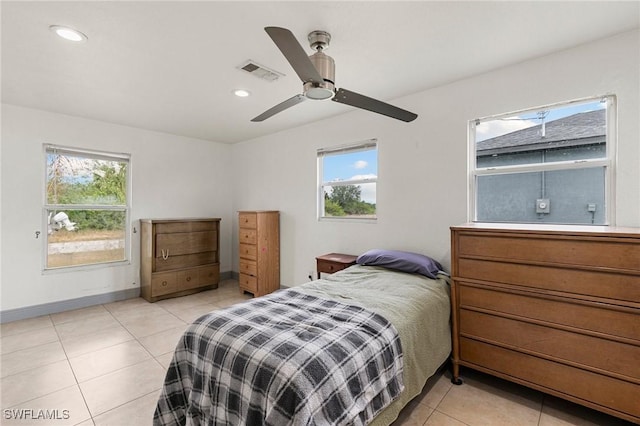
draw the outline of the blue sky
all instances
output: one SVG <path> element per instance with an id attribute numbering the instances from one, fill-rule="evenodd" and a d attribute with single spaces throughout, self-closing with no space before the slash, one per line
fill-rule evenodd
<path id="1" fill-rule="evenodd" d="M 540 124 L 541 120 L 539 119 L 537 110 L 533 110 L 528 112 L 481 122 L 476 128 L 476 140 L 479 141 L 491 138 Z M 548 113 L 545 119 L 548 122 L 561 118 L 582 112 L 597 110 L 606 108 L 606 102 L 602 102 L 597 100 L 584 103 L 579 103 L 571 104 L 561 107 L 548 108 Z"/>
<path id="2" fill-rule="evenodd" d="M 324 182 L 340 180 L 347 180 L 367 176 L 377 176 L 377 150 L 369 150 L 367 151 L 361 151 L 347 154 L 335 155 L 328 155 L 324 157 L 323 168 L 323 175 L 322 179 Z"/>

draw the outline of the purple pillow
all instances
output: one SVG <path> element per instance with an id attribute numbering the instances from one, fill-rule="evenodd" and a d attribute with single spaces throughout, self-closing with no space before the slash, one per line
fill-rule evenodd
<path id="1" fill-rule="evenodd" d="M 416 253 L 392 250 L 372 249 L 362 254 L 357 258 L 356 263 L 369 266 L 380 266 L 404 272 L 421 274 L 429 278 L 435 279 L 438 272 L 442 270 L 442 266 L 438 262 L 427 256 Z"/>

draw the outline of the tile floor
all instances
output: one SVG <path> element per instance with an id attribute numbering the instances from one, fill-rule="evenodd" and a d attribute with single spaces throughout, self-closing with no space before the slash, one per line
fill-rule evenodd
<path id="1" fill-rule="evenodd" d="M 151 304 L 140 298 L 85 308 L 1 325 L 0 425 L 36 425 L 127 426 L 150 425 L 157 397 L 176 342 L 188 323 L 204 313 L 251 298 L 239 293 L 237 281 L 228 280 L 221 283 L 218 289 L 180 298 L 170 299 Z M 425 389 L 401 414 L 393 426 L 428 425 L 480 426 L 493 425 L 525 425 L 540 426 L 563 425 L 587 425 L 616 426 L 630 424 L 614 418 L 487 375 L 464 370 L 465 385 L 453 387 L 446 373 L 437 375 L 430 380 Z M 33 410 L 31 416 L 38 416 L 38 410 L 48 410 L 57 420 L 16 420 L 12 418 L 13 409 Z"/>

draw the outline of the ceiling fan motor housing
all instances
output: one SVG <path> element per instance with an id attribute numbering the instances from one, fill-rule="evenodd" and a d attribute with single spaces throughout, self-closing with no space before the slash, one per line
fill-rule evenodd
<path id="1" fill-rule="evenodd" d="M 306 97 L 312 99 L 319 100 L 332 98 L 335 92 L 335 61 L 330 57 L 319 50 L 309 57 L 310 60 L 323 78 L 324 82 L 320 83 L 316 82 L 308 82 L 304 83 L 303 90 Z"/>

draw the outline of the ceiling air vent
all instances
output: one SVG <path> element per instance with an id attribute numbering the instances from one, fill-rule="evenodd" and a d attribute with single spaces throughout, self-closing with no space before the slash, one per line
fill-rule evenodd
<path id="1" fill-rule="evenodd" d="M 264 80 L 271 81 L 275 81 L 281 77 L 283 77 L 285 74 L 276 71 L 259 64 L 252 60 L 248 60 L 240 66 L 238 68 Z"/>

